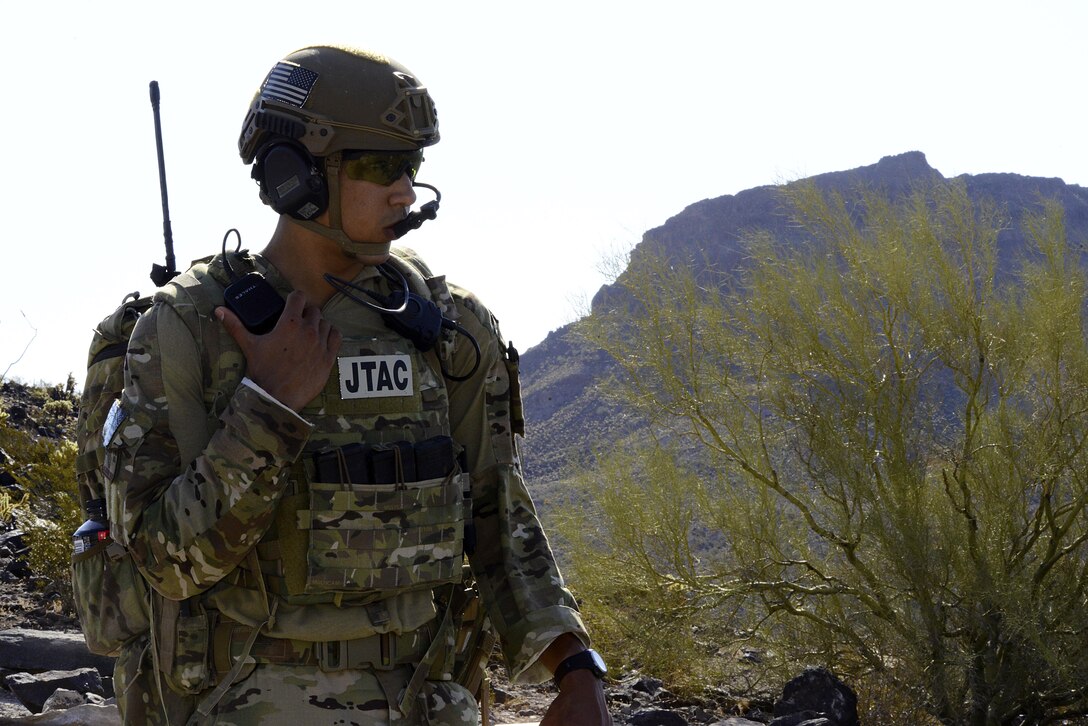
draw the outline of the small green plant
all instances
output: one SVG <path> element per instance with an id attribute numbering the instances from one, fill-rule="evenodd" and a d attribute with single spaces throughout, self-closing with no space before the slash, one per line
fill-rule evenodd
<path id="1" fill-rule="evenodd" d="M 44 413 L 51 418 L 63 420 L 69 418 L 73 415 L 74 407 L 72 400 L 65 398 L 64 399 L 52 400 L 45 403 L 43 407 Z"/>
<path id="2" fill-rule="evenodd" d="M 10 523 L 13 515 L 16 510 L 24 506 L 27 500 L 27 495 L 25 494 L 17 501 L 14 500 L 9 492 L 5 490 L 0 490 L 0 525 L 2 525 Z"/>

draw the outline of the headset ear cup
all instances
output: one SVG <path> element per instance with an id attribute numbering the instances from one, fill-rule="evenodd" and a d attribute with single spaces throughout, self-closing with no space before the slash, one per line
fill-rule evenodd
<path id="1" fill-rule="evenodd" d="M 260 185 L 261 198 L 277 212 L 302 220 L 310 220 L 322 213 L 328 205 L 328 190 L 324 176 L 316 161 L 306 149 L 295 143 L 280 141 L 267 144 L 259 150 L 256 157 L 253 175 Z"/>

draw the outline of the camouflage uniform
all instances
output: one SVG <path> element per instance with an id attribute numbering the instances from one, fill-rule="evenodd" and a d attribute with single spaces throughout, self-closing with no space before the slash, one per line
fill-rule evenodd
<path id="1" fill-rule="evenodd" d="M 184 723 L 201 704 L 213 713 L 193 720 L 210 723 L 266 723 L 270 713 L 283 723 L 293 716 L 305 723 L 385 723 L 476 724 L 474 697 L 455 683 L 436 679 L 442 667 L 432 668 L 406 721 L 395 707 L 400 694 L 435 633 L 440 617 L 432 589 L 350 593 L 332 598 L 285 594 L 295 565 L 285 559 L 276 573 L 276 552 L 257 555 L 281 520 L 306 454 L 355 437 L 382 440 L 382 427 L 398 427 L 395 411 L 374 416 L 374 431 L 360 432 L 345 425 L 329 395 L 297 415 L 243 378 L 246 363 L 233 340 L 186 288 L 221 299 L 221 289 L 207 276 L 189 271 L 140 319 L 129 345 L 122 419 L 108 429 L 107 470 L 113 472 L 110 518 L 152 588 L 153 643 L 144 637 L 125 645 L 117 662 L 116 688 L 126 723 Z M 539 683 L 552 675 L 537 660 L 554 638 L 569 631 L 589 642 L 572 597 L 564 587 L 522 476 L 510 418 L 511 381 L 496 320 L 471 294 L 453 287 L 448 309 L 479 343 L 482 357 L 477 372 L 464 382 L 445 381 L 444 396 L 423 399 L 466 452 L 477 544 L 469 561 L 489 614 L 500 634 L 511 679 Z M 377 314 L 337 293 L 321 311 L 349 339 L 391 335 Z M 343 641 L 401 654 L 385 669 L 371 668 L 365 655 L 338 671 L 327 668 L 329 647 Z M 468 372 L 477 356 L 463 335 L 455 337 L 446 366 L 452 373 Z M 416 388 L 444 388 L 432 365 L 416 354 L 413 364 Z M 290 288 L 278 271 L 259 256 L 250 260 L 285 296 Z M 368 266 L 353 282 L 380 290 L 385 282 Z M 226 671 L 248 652 L 252 661 L 235 668 L 233 685 L 225 683 Z M 221 639 L 225 624 L 244 636 Z M 223 693 L 207 697 L 221 681 Z"/>

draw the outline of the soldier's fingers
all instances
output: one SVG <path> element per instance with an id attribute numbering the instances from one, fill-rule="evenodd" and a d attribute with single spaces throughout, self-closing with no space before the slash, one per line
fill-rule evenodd
<path id="1" fill-rule="evenodd" d="M 277 328 L 281 323 L 293 323 L 304 317 L 306 305 L 306 300 L 304 294 L 294 289 L 288 296 L 285 301 L 284 309 L 277 324 Z"/>

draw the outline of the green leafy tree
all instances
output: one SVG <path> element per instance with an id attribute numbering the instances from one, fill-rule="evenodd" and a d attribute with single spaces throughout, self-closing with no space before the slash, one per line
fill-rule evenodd
<path id="1" fill-rule="evenodd" d="M 760 233 L 747 238 L 747 264 L 732 277 L 671 262 L 663 255 L 639 254 L 618 281 L 626 293 L 582 323 L 582 332 L 618 362 L 624 398 L 644 416 L 653 439 L 602 456 L 602 469 L 583 478 L 597 504 L 564 532 L 575 540 L 572 576 L 590 616 L 616 650 L 690 684 L 709 674 L 737 688 L 795 674 L 799 665 L 826 664 L 864 688 L 894 693 L 945 723 L 971 725 L 1046 723 L 1088 712 L 1088 348 L 1085 337 L 1086 274 L 1065 236 L 1062 208 L 1044 199 L 1024 224 L 1030 242 L 1013 273 L 999 273 L 998 237 L 1008 220 L 992 203 L 971 201 L 962 185 L 950 182 L 895 199 L 864 189 L 848 199 L 804 184 L 785 187 L 784 198 L 812 243 L 788 246 Z M 664 655 L 645 638 L 648 632 L 668 642 Z"/>

